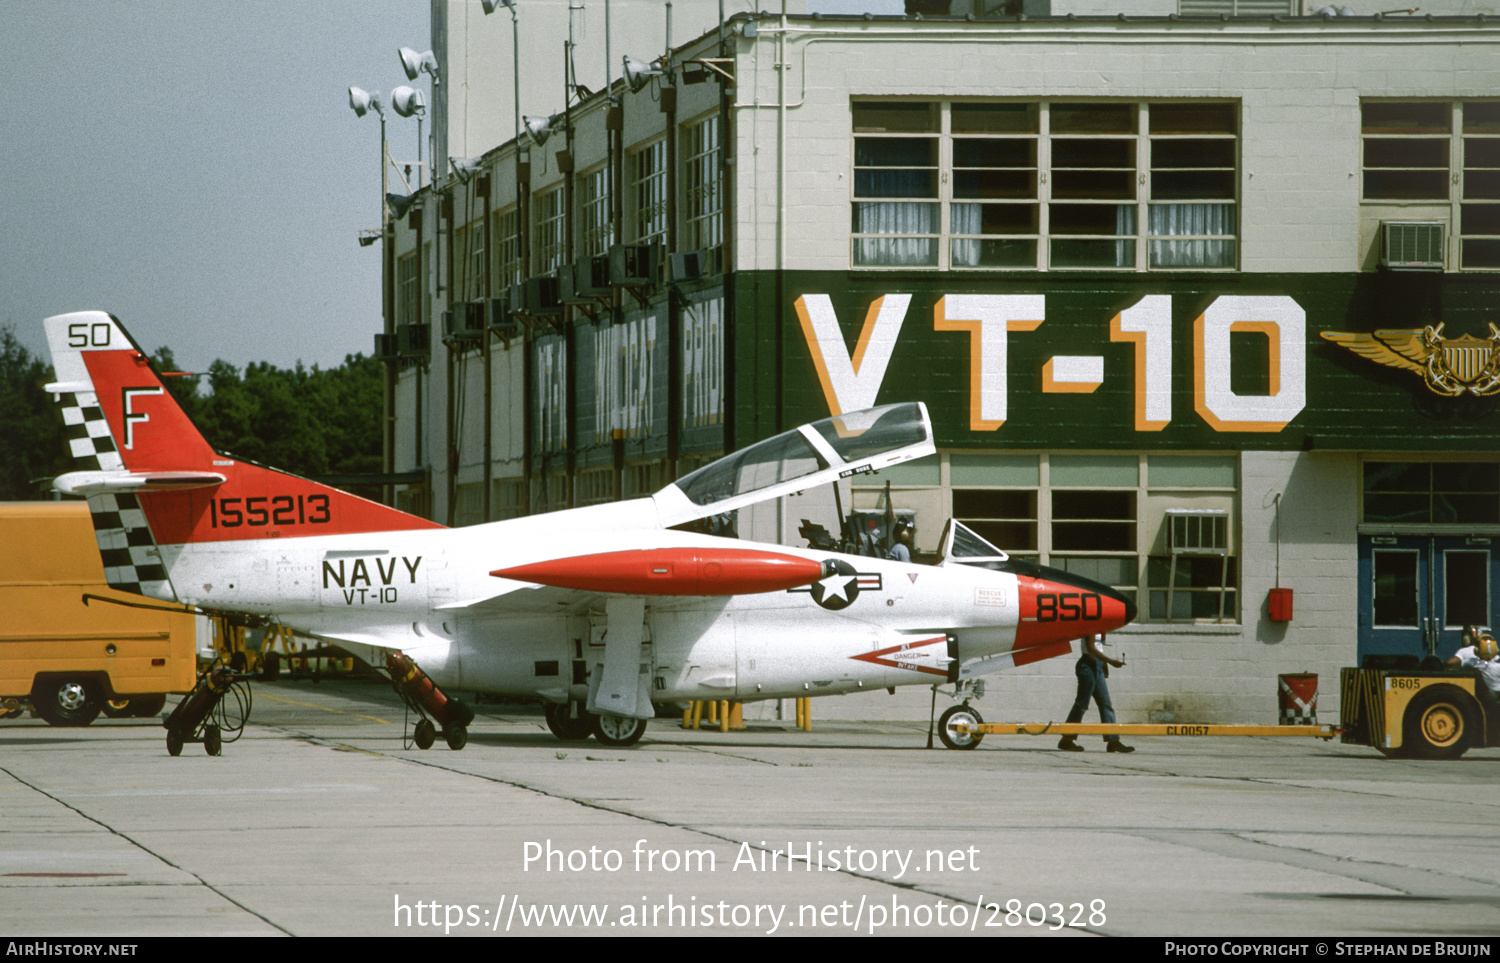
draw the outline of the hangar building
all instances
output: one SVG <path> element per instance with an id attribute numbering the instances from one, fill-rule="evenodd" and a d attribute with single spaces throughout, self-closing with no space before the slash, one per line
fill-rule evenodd
<path id="1" fill-rule="evenodd" d="M 457 525 L 647 494 L 717 456 L 829 413 L 912 399 L 927 403 L 939 441 L 936 458 L 851 481 L 843 505 L 894 507 L 917 518 L 919 550 L 932 553 L 948 519 L 959 519 L 1009 552 L 1101 580 L 1136 596 L 1142 617 L 1111 640 L 1130 663 L 1113 681 L 1121 721 L 1271 722 L 1279 673 L 1318 672 L 1324 721 L 1335 718 L 1337 669 L 1372 653 L 1452 654 L 1462 624 L 1493 621 L 1500 556 L 1500 23 L 1468 0 L 1415 13 L 1306 7 L 1293 0 L 1057 0 L 913 2 L 908 17 L 737 14 L 601 91 L 570 89 L 566 106 L 518 138 L 487 145 L 474 174 L 443 176 L 389 223 L 386 332 L 376 341 L 394 376 L 389 469 L 409 474 L 397 504 Z M 990 678 L 987 716 L 1058 719 L 1072 698 L 1071 660 L 1059 659 Z M 740 522 L 740 535 L 798 545 L 802 519 L 837 527 L 827 493 L 812 493 Z M 925 691 L 820 702 L 823 717 L 925 718 Z M 460 43 L 449 3 L 435 2 L 447 45 Z M 456 143 L 438 111 L 439 160 Z M 615 49 L 649 62 L 660 51 Z"/>

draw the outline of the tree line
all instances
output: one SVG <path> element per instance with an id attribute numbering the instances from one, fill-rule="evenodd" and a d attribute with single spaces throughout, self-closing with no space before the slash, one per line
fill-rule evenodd
<path id="1" fill-rule="evenodd" d="M 334 368 L 296 366 L 288 370 L 260 361 L 241 368 L 216 359 L 202 376 L 164 376 L 163 382 L 208 441 L 218 451 L 304 476 L 369 473 L 381 471 L 382 367 L 376 359 L 356 353 Z M 42 387 L 53 379 L 52 367 L 21 344 L 10 327 L 0 327 L 0 500 L 31 500 L 52 498 L 50 480 L 57 475 L 75 469 L 66 446 L 60 409 Z M 163 346 L 150 355 L 158 373 L 178 371 L 171 349 Z"/>

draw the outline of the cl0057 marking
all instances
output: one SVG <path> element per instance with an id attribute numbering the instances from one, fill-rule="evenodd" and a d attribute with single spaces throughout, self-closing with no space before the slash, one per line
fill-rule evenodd
<path id="1" fill-rule="evenodd" d="M 325 524 L 331 521 L 329 496 L 321 494 L 291 496 L 287 495 L 240 498 L 214 498 L 209 501 L 212 528 L 235 528 L 243 526 L 264 527 L 268 525 L 287 526 L 298 524 Z"/>

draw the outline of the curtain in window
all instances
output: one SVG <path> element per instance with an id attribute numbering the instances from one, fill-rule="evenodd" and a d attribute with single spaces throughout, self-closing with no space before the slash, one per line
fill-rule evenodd
<path id="1" fill-rule="evenodd" d="M 1149 234 L 1154 237 L 1193 236 L 1219 236 L 1224 239 L 1207 240 L 1151 240 L 1150 258 L 1152 267 L 1195 267 L 1210 268 L 1233 267 L 1234 258 L 1235 206 L 1228 204 L 1156 204 L 1150 206 L 1148 218 Z"/>
<path id="2" fill-rule="evenodd" d="M 982 229 L 982 206 L 976 203 L 953 203 L 950 207 L 950 234 L 955 235 L 973 235 L 980 234 Z M 954 267 L 980 267 L 981 241 L 977 239 L 955 239 L 952 243 L 951 259 Z"/>
<path id="3" fill-rule="evenodd" d="M 881 203 L 856 202 L 854 206 L 854 230 L 855 234 L 936 235 L 938 226 L 937 205 L 923 202 Z M 932 237 L 903 237 L 877 238 L 855 237 L 855 264 L 871 266 L 931 266 L 936 264 L 936 239 Z"/>

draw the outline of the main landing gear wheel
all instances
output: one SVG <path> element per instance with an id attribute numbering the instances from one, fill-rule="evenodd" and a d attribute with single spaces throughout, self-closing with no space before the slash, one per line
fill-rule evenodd
<path id="1" fill-rule="evenodd" d="M 1473 734 L 1477 729 L 1475 714 L 1471 711 L 1467 694 L 1448 686 L 1439 686 L 1422 690 L 1409 703 L 1404 716 L 1403 749 L 1416 758 L 1435 760 L 1460 758 L 1468 748 Z"/>
<path id="2" fill-rule="evenodd" d="M 436 736 L 436 728 L 430 720 L 422 719 L 415 725 L 413 736 L 414 743 L 419 750 L 429 750 L 435 742 Z"/>
<path id="3" fill-rule="evenodd" d="M 549 730 L 559 739 L 565 741 L 586 741 L 594 730 L 594 716 L 580 708 L 577 719 L 570 717 L 571 703 L 558 704 L 549 702 L 544 707 L 544 714 Z"/>
<path id="4" fill-rule="evenodd" d="M 463 749 L 467 742 L 468 734 L 466 726 L 458 725 L 452 725 L 444 729 L 444 738 L 449 748 L 455 751 Z"/>
<path id="5" fill-rule="evenodd" d="M 979 745 L 983 737 L 982 733 L 957 733 L 953 727 L 958 724 L 974 726 L 982 724 L 983 720 L 978 710 L 965 703 L 948 708 L 940 717 L 938 730 L 941 741 L 948 749 L 971 750 Z"/>
<path id="6" fill-rule="evenodd" d="M 38 684 L 32 694 L 32 702 L 38 714 L 51 725 L 62 727 L 78 727 L 90 725 L 98 716 L 104 703 L 104 697 L 96 690 L 93 682 L 86 679 L 67 678 L 55 679 Z"/>
<path id="7" fill-rule="evenodd" d="M 596 716 L 593 725 L 594 735 L 601 744 L 610 747 L 628 747 L 638 742 L 646 730 L 647 720 L 631 718 L 604 713 Z"/>

